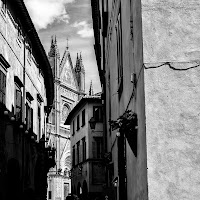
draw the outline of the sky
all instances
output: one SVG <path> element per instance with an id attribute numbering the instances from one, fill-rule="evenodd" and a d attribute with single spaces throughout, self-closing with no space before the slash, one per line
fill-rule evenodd
<path id="1" fill-rule="evenodd" d="M 72 59 L 73 67 L 74 67 L 76 61 L 77 53 L 81 53 L 85 69 L 86 77 L 86 94 L 89 90 L 90 82 L 92 81 L 94 93 L 101 91 L 100 83 L 99 79 L 98 72 L 94 50 L 94 40 L 92 24 L 91 5 L 90 0 L 24 0 L 25 4 L 36 29 L 47 54 L 50 51 L 51 37 L 56 35 L 58 48 L 60 53 L 61 59 L 67 44 L 67 37 L 70 54 Z"/>

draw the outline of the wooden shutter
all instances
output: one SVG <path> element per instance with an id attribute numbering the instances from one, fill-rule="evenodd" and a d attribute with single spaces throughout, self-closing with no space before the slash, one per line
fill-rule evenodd
<path id="1" fill-rule="evenodd" d="M 16 120 L 17 120 L 21 119 L 22 109 L 21 111 L 22 103 L 22 93 L 21 92 L 17 87 L 16 92 L 16 107 L 15 105 L 16 109 Z"/>

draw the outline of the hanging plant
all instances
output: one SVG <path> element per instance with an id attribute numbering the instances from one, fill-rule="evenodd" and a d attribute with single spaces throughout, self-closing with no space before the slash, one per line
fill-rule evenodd
<path id="1" fill-rule="evenodd" d="M 137 114 L 130 110 L 128 110 L 124 112 L 124 114 L 119 117 L 116 121 L 112 120 L 110 121 L 110 125 L 113 131 L 114 130 L 119 129 L 120 134 L 125 134 L 125 136 L 132 150 L 136 157 L 137 155 L 137 133 L 138 125 Z"/>

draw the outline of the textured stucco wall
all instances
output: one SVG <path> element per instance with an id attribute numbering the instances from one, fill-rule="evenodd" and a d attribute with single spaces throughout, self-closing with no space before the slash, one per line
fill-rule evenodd
<path id="1" fill-rule="evenodd" d="M 195 200 L 199 199 L 200 193 L 199 189 L 200 185 L 199 182 L 200 172 L 199 161 L 200 151 L 199 147 L 200 143 L 200 138 L 199 134 L 200 126 L 199 122 L 200 118 L 199 114 L 200 106 L 199 97 L 200 99 L 200 83 L 199 79 L 200 75 L 200 69 L 198 68 L 185 71 L 176 71 L 165 65 L 163 67 L 156 69 L 148 69 L 145 71 L 146 113 L 147 145 L 147 162 L 148 172 L 149 194 L 149 199 L 157 200 L 161 199 L 166 200 L 177 199 L 191 199 Z"/>
<path id="2" fill-rule="evenodd" d="M 199 47 L 200 37 L 200 32 L 198 31 L 200 28 L 200 23 L 199 19 L 200 13 L 200 2 L 196 0 L 142 0 L 142 6 L 143 30 L 144 58 L 144 62 L 155 62 L 153 63 L 164 61 L 181 61 L 198 60 L 200 55 Z"/>
<path id="3" fill-rule="evenodd" d="M 162 200 L 180 199 L 195 200 L 199 199 L 200 194 L 199 189 L 200 186 L 199 181 L 200 173 L 199 160 L 200 152 L 199 148 L 200 142 L 199 129 L 200 131 L 199 119 L 200 121 L 199 112 L 200 105 L 199 101 L 200 95 L 200 69 L 198 65 L 199 61 L 199 49 L 200 32 L 199 34 L 200 23 L 199 19 L 200 13 L 200 2 L 196 0 L 178 0 L 156 1 L 158 0 L 146 1 L 142 0 L 143 40 L 144 62 L 147 69 L 145 69 L 145 101 L 146 117 L 147 151 L 148 182 L 149 200 Z M 171 62 L 170 65 L 159 66 L 164 62 Z"/>

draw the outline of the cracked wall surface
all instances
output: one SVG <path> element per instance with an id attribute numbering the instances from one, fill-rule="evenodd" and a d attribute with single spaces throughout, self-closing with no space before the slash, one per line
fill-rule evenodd
<path id="1" fill-rule="evenodd" d="M 199 199 L 200 193 L 199 187 L 200 169 L 200 122 L 200 77 L 199 56 L 200 49 L 199 45 L 200 37 L 200 32 L 198 31 L 200 27 L 200 2 L 196 0 L 169 0 L 163 1 L 150 0 L 142 2 L 143 46 L 145 68 L 144 72 L 145 92 L 146 126 L 147 148 L 148 184 L 149 200 L 177 200 L 182 199 L 195 200 Z M 169 62 L 170 64 L 164 63 Z"/>

